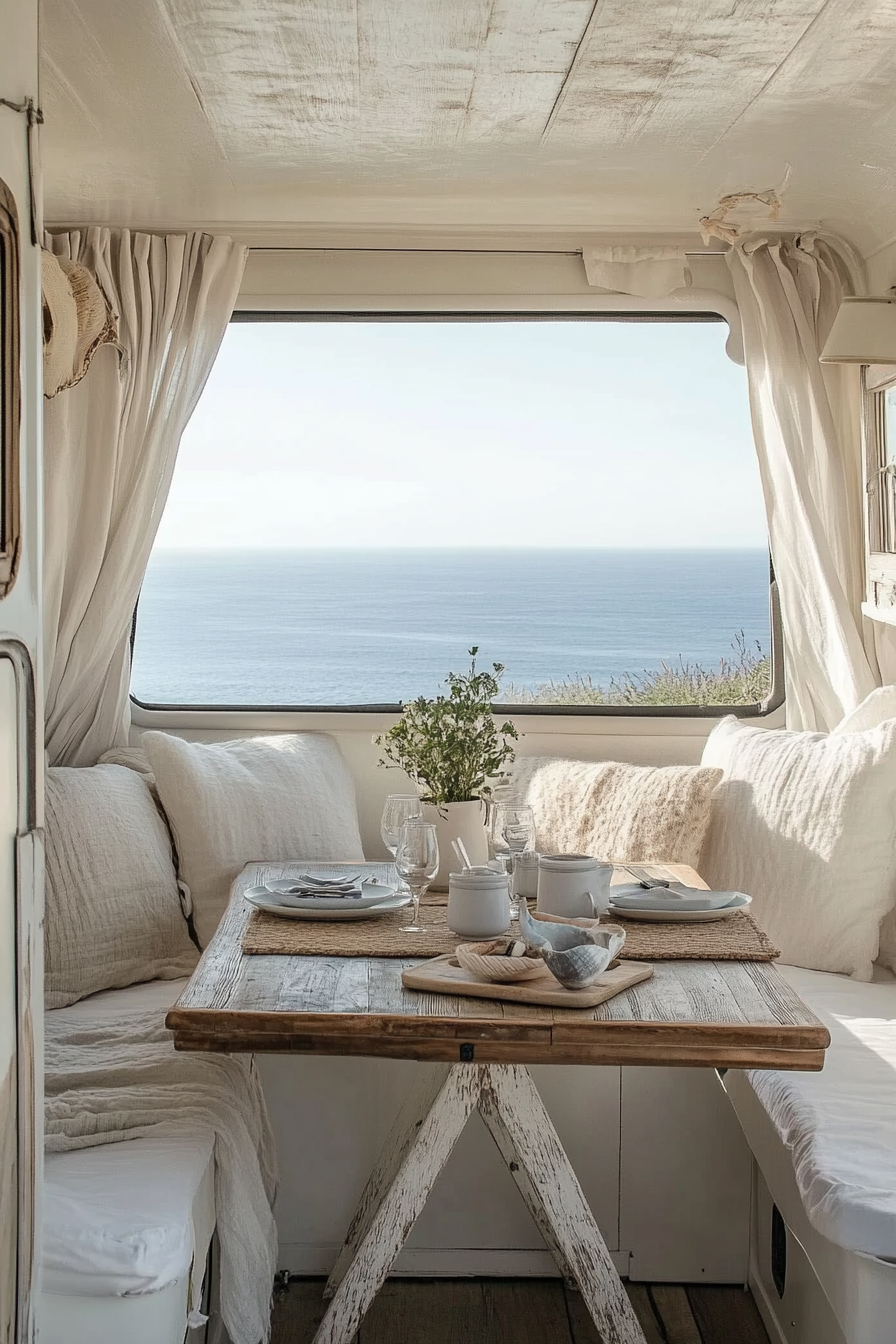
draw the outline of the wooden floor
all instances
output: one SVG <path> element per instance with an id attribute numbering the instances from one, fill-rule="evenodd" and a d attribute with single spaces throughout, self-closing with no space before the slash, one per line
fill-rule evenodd
<path id="1" fill-rule="evenodd" d="M 567 1291 L 558 1279 L 391 1279 L 384 1285 L 362 1326 L 355 1344 L 602 1344 L 578 1293 Z M 751 1295 L 738 1286 L 627 1285 L 648 1344 L 770 1344 Z M 271 1344 L 310 1344 L 323 1312 L 323 1279 L 292 1279 L 287 1289 L 276 1290 Z"/>

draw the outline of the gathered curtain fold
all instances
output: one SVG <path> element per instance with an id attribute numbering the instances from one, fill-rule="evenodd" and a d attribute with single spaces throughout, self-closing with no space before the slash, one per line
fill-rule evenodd
<path id="1" fill-rule="evenodd" d="M 44 550 L 46 743 L 51 765 L 92 765 L 104 751 L 127 743 L 129 724 L 130 631 L 133 613 L 167 496 L 180 440 L 210 372 L 238 293 L 248 251 L 228 238 L 195 233 L 164 236 L 102 228 L 48 235 L 44 243 L 55 255 L 81 263 L 94 274 L 118 318 L 118 347 L 102 346 L 83 381 L 44 404 L 45 546 Z"/>
<path id="2" fill-rule="evenodd" d="M 885 678 L 896 675 L 896 644 L 887 629 L 876 630 L 862 615 L 865 564 L 861 429 L 862 409 L 860 373 L 855 366 L 819 364 L 819 356 L 842 298 L 859 288 L 859 268 L 847 248 L 806 233 L 786 236 L 749 236 L 737 241 L 728 255 L 742 324 L 753 428 L 767 513 L 772 557 L 778 584 L 784 633 L 788 727 L 829 731 Z"/>

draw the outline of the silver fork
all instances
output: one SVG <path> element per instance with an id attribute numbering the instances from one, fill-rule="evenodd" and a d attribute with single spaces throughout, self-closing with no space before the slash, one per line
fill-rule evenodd
<path id="1" fill-rule="evenodd" d="M 351 886 L 361 878 L 360 874 L 350 878 L 328 879 L 319 879 L 307 874 L 298 874 L 297 882 L 303 882 L 309 885 L 317 886 L 325 888 L 330 887 Z"/>
<path id="2" fill-rule="evenodd" d="M 631 874 L 642 888 L 647 889 L 654 887 L 659 887 L 668 888 L 673 884 L 668 880 L 662 879 L 646 878 L 644 867 L 638 867 L 627 865 L 620 865 Z"/>

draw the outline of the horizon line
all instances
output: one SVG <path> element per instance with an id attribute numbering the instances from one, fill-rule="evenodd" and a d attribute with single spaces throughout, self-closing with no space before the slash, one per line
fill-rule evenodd
<path id="1" fill-rule="evenodd" d="M 159 545 L 154 547 L 151 556 L 163 553 L 222 554 L 227 555 L 285 553 L 294 554 L 329 553 L 386 554 L 427 552 L 460 555 L 473 553 L 532 552 L 572 553 L 591 552 L 626 552 L 637 553 L 675 551 L 690 552 L 713 551 L 768 551 L 768 545 L 760 543 L 735 545 L 706 544 L 702 545 L 596 546 L 578 545 L 552 546 L 491 545 L 487 544 L 461 547 L 448 545 L 342 546 L 321 545 L 317 546 L 187 546 Z"/>

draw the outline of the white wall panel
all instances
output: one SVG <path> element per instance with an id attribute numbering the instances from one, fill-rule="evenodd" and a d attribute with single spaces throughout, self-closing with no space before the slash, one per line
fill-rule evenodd
<path id="1" fill-rule="evenodd" d="M 21 486 L 22 546 L 17 578 L 11 593 L 0 602 L 0 642 L 8 647 L 12 657 L 0 656 L 0 1146 L 0 1343 L 31 1344 L 36 1329 L 33 1314 L 34 1263 L 33 1246 L 41 1166 L 42 975 L 40 929 L 42 909 L 39 837 L 28 832 L 43 819 L 39 780 L 28 771 L 28 756 L 41 760 L 30 701 L 32 664 L 39 685 L 41 513 L 40 448 L 42 410 L 39 255 L 32 243 L 26 117 L 0 106 L 0 176 L 15 198 L 20 230 L 20 335 L 21 417 L 19 451 Z M 0 97 L 15 103 L 38 98 L 38 0 L 4 0 L 0 14 Z M 10 1256 L 17 1256 L 12 1295 L 8 1275 Z M 35 176 L 39 217 L 40 171 Z"/>
<path id="2" fill-rule="evenodd" d="M 707 1282 L 746 1282 L 748 1269 L 751 1180 L 751 1155 L 734 1113 L 713 1069 L 628 1068 L 623 1071 L 620 1236 L 631 1255 L 630 1275 L 638 1281 Z"/>

